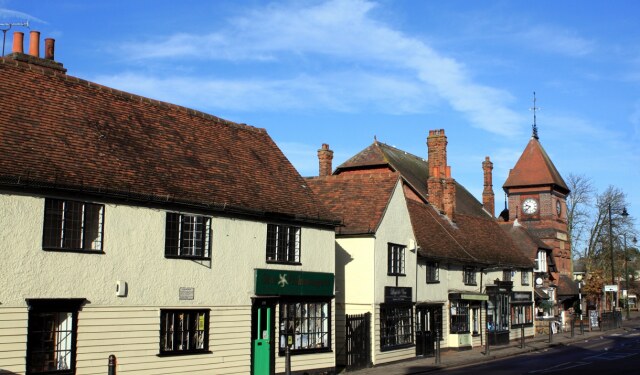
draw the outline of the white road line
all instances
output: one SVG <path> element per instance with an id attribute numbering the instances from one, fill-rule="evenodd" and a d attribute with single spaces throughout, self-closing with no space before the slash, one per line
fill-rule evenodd
<path id="1" fill-rule="evenodd" d="M 568 362 L 557 365 L 544 369 L 529 372 L 529 374 L 540 373 L 556 372 L 558 371 L 565 370 L 590 364 L 592 362 Z"/>

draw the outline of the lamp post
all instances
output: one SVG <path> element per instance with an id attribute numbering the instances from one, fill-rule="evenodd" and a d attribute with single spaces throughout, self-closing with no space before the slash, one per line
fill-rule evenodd
<path id="1" fill-rule="evenodd" d="M 615 283 L 614 260 L 613 247 L 612 224 L 611 203 L 608 204 L 609 234 L 610 259 L 611 263 L 611 284 L 614 285 Z M 611 307 L 612 317 L 615 307 L 615 298 L 616 300 L 615 292 L 613 292 L 613 297 L 611 303 Z"/>
<path id="2" fill-rule="evenodd" d="M 626 231 L 623 234 L 623 239 L 625 263 L 625 272 L 626 292 L 627 294 L 625 306 L 625 312 L 626 318 L 628 321 L 630 317 L 629 304 L 629 290 L 628 267 L 628 256 L 626 238 Z M 621 214 L 624 219 L 629 215 L 625 206 Z"/>
<path id="3" fill-rule="evenodd" d="M 579 295 L 579 303 L 580 317 L 580 321 L 582 321 L 583 317 L 582 302 L 581 289 L 583 276 L 582 274 L 578 274 L 576 277 L 577 281 L 578 281 Z"/>

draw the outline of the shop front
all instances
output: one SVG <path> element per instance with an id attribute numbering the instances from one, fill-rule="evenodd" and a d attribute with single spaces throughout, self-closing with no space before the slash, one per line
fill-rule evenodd
<path id="1" fill-rule="evenodd" d="M 411 287 L 395 287 L 385 286 L 384 293 L 384 303 L 380 305 L 380 350 L 383 352 L 411 347 L 414 345 L 413 318 L 413 295 Z"/>
<path id="2" fill-rule="evenodd" d="M 488 340 L 490 345 L 505 345 L 509 343 L 510 337 L 510 331 L 509 327 L 510 319 L 510 297 L 513 286 L 513 281 L 501 281 L 497 279 L 494 285 L 486 285 L 486 291 L 488 296 L 487 307 L 487 319 Z"/>
<path id="3" fill-rule="evenodd" d="M 275 373 L 276 363 L 284 357 L 287 345 L 292 356 L 301 355 L 310 355 L 333 352 L 331 333 L 333 321 L 332 302 L 334 295 L 334 274 L 330 273 L 294 271 L 288 270 L 255 269 L 255 295 L 252 299 L 252 375 L 270 375 Z M 316 369 L 308 369 L 318 373 L 324 370 L 331 370 L 334 364 Z"/>
<path id="4" fill-rule="evenodd" d="M 482 333 L 482 317 L 481 313 L 482 309 L 482 302 L 487 301 L 489 297 L 486 294 L 466 292 L 468 293 L 449 293 L 449 317 L 450 321 L 449 328 L 450 338 L 449 343 L 450 347 L 462 349 L 470 349 L 473 345 L 473 341 L 474 337 L 479 337 Z"/>

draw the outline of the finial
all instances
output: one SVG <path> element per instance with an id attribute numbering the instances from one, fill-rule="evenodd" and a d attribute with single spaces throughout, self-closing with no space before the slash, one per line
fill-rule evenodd
<path id="1" fill-rule="evenodd" d="M 374 143 L 377 143 L 377 138 L 375 134 L 374 137 Z"/>
<path id="2" fill-rule="evenodd" d="M 536 94 L 534 90 L 533 95 L 533 107 L 529 109 L 532 110 L 534 115 L 534 119 L 532 127 L 532 137 L 536 139 L 539 139 L 538 134 L 536 120 L 536 111 L 540 109 L 539 107 L 536 107 Z"/>

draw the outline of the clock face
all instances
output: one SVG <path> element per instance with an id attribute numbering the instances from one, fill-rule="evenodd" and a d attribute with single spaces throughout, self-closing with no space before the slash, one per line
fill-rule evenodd
<path id="1" fill-rule="evenodd" d="M 538 204 L 536 200 L 532 198 L 529 198 L 524 200 L 522 208 L 524 213 L 530 215 L 531 215 L 537 212 L 538 208 Z"/>
<path id="2" fill-rule="evenodd" d="M 559 200 L 557 200 L 556 203 L 556 211 L 558 216 L 562 215 L 561 214 L 562 209 L 561 208 L 561 204 Z"/>

